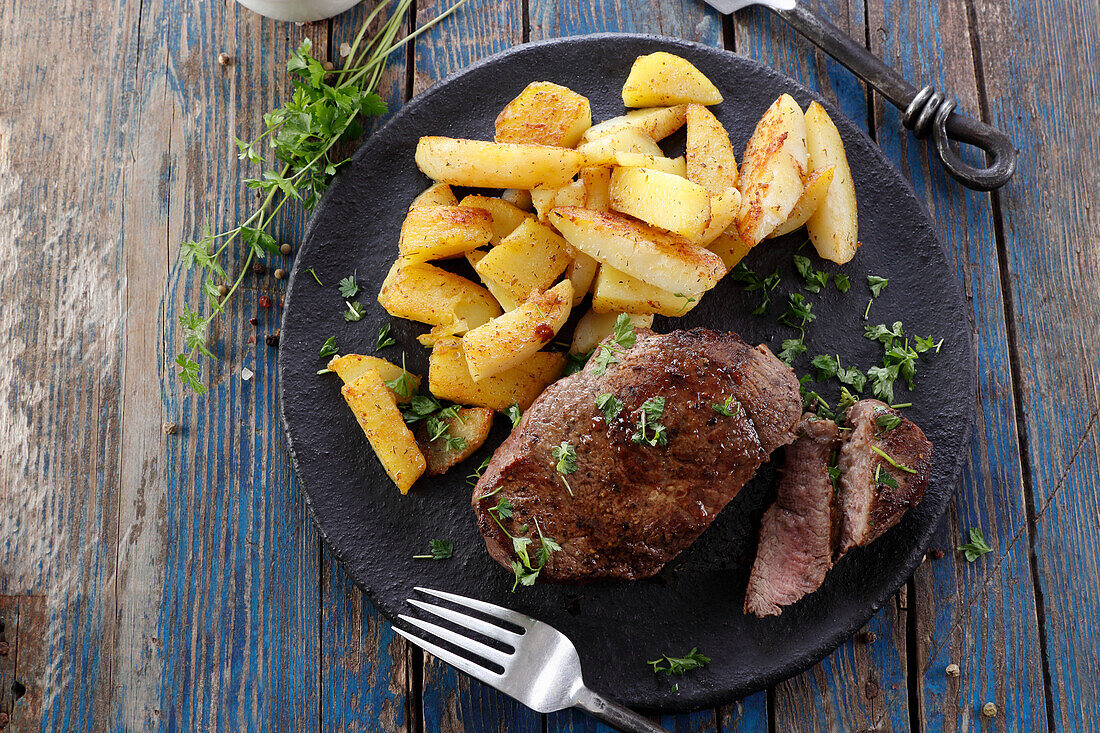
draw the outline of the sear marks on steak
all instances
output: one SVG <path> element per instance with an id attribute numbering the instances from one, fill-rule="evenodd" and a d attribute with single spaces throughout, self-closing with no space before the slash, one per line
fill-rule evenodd
<path id="1" fill-rule="evenodd" d="M 693 542 L 750 478 L 774 447 L 793 440 L 802 405 L 794 372 L 764 348 L 753 348 L 735 335 L 697 329 L 660 335 L 638 329 L 637 342 L 600 376 L 594 359 L 581 371 L 550 386 L 527 410 L 520 424 L 498 448 L 474 490 L 472 503 L 490 555 L 507 568 L 517 557 L 510 536 L 530 539 L 531 558 L 539 547 L 539 530 L 562 547 L 550 555 L 538 578 L 544 582 L 579 582 L 650 577 Z M 654 397 L 666 398 L 659 423 L 667 429 L 668 444 L 656 447 L 633 442 L 644 402 Z M 559 475 L 552 449 L 565 441 L 575 448 L 577 472 Z M 623 403 L 621 411 L 609 420 L 596 406 L 597 397 L 608 392 Z M 512 503 L 511 518 L 488 511 L 503 499 Z M 712 408 L 732 396 L 729 417 Z"/>
<path id="2" fill-rule="evenodd" d="M 837 552 L 841 554 L 855 547 L 867 545 L 898 523 L 906 510 L 920 502 L 928 483 L 931 467 L 932 445 L 918 426 L 879 400 L 868 399 L 857 402 L 849 408 L 846 419 L 851 430 L 840 450 L 837 465 L 841 472 L 840 499 L 842 526 Z M 909 470 L 896 468 L 876 448 Z M 895 428 L 888 429 L 883 425 L 891 423 L 891 416 L 901 420 Z"/>
<path id="3" fill-rule="evenodd" d="M 757 552 L 746 591 L 744 611 L 761 617 L 780 614 L 783 606 L 790 605 L 818 588 L 831 567 L 835 543 L 834 528 L 838 523 L 834 484 L 828 471 L 839 442 L 839 430 L 835 423 L 808 413 L 802 416 L 798 438 L 787 450 L 775 501 L 766 511 L 761 522 Z"/>

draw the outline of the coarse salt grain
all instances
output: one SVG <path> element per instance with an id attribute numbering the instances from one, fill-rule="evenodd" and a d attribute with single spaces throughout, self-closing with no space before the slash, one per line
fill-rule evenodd
<path id="1" fill-rule="evenodd" d="M 251 380 L 255 373 L 250 369 L 244 366 L 241 370 L 241 376 L 244 381 L 248 381 Z"/>

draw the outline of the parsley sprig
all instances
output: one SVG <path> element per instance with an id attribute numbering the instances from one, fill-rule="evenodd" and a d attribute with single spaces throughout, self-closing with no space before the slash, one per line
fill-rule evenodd
<path id="1" fill-rule="evenodd" d="M 521 585 L 530 586 L 535 583 L 541 570 L 548 563 L 551 553 L 562 549 L 559 543 L 544 534 L 536 519 L 534 523 L 539 539 L 539 545 L 535 552 L 534 561 L 531 556 L 532 538 L 513 535 L 502 525 L 501 519 L 513 519 L 514 507 L 509 499 L 502 497 L 494 507 L 490 507 L 488 511 L 503 533 L 512 540 L 513 549 L 519 559 L 510 562 L 515 578 L 512 593 Z M 495 491 L 481 498 L 490 498 Z"/>
<path id="2" fill-rule="evenodd" d="M 431 539 L 429 542 L 430 554 L 414 555 L 412 559 L 426 559 L 437 560 L 450 559 L 453 555 L 453 541 L 447 540 Z"/>
<path id="3" fill-rule="evenodd" d="M 697 648 L 693 648 L 684 657 L 673 657 L 666 655 L 658 659 L 646 662 L 651 666 L 654 673 L 663 673 L 667 675 L 681 675 L 686 672 L 700 668 L 710 663 L 710 658 L 700 653 Z"/>
<path id="4" fill-rule="evenodd" d="M 980 528 L 974 528 L 969 529 L 969 534 L 970 542 L 960 546 L 957 549 L 963 552 L 965 559 L 971 563 L 978 559 L 979 557 L 992 551 L 992 547 L 986 541 Z"/>
<path id="5" fill-rule="evenodd" d="M 266 130 L 251 142 L 235 139 L 240 159 L 265 168 L 258 176 L 244 179 L 245 186 L 257 190 L 262 197 L 255 210 L 236 226 L 216 234 L 206 226 L 198 239 L 182 241 L 179 260 L 185 269 L 197 268 L 202 272 L 201 289 L 211 310 L 205 316 L 185 304 L 178 320 L 184 334 L 183 349 L 174 360 L 180 381 L 198 395 L 206 392 L 199 359 L 216 359 L 206 344 L 210 325 L 238 290 L 253 261 L 279 251 L 280 246 L 269 230 L 287 201 L 298 201 L 307 212 L 313 209 L 338 169 L 347 160 L 336 146 L 359 138 L 363 131 L 360 120 L 385 114 L 388 108 L 377 92 L 388 57 L 467 2 L 458 0 L 452 7 L 400 40 L 396 40 L 413 0 L 398 0 L 393 13 L 370 38 L 366 34 L 391 0 L 384 0 L 367 16 L 351 44 L 345 68 L 330 73 L 311 54 L 311 40 L 305 38 L 289 59 L 286 67 L 295 91 L 285 105 L 264 115 Z M 248 248 L 235 278 L 231 278 L 223 264 L 230 246 L 239 240 Z M 266 162 L 263 151 L 268 149 L 276 163 Z M 222 284 L 233 280 L 228 289 Z"/>
<path id="6" fill-rule="evenodd" d="M 781 276 L 777 267 L 770 276 L 762 278 L 757 273 L 746 266 L 743 262 L 739 262 L 728 275 L 735 281 L 741 283 L 743 288 L 746 292 L 761 291 L 763 296 L 762 302 L 751 311 L 754 315 L 761 315 L 765 313 L 771 301 L 771 293 L 777 288 L 781 281 Z"/>
<path id="7" fill-rule="evenodd" d="M 659 422 L 665 407 L 665 397 L 657 396 L 647 399 L 641 406 L 636 432 L 632 436 L 632 441 L 636 444 L 646 443 L 654 447 L 667 445 L 668 439 L 667 427 Z"/>
<path id="8" fill-rule="evenodd" d="M 633 323 L 627 314 L 620 314 L 616 320 L 611 339 L 602 343 L 597 348 L 593 358 L 595 363 L 594 372 L 597 376 L 602 376 L 610 365 L 618 362 L 618 355 L 635 345 L 636 339 Z"/>

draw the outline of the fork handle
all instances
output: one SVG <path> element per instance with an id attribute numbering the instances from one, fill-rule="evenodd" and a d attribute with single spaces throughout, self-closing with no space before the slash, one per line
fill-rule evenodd
<path id="1" fill-rule="evenodd" d="M 583 686 L 578 693 L 574 706 L 584 711 L 603 722 L 625 733 L 668 733 L 667 729 L 658 725 L 641 715 L 631 710 L 601 696 Z"/>
<path id="2" fill-rule="evenodd" d="M 805 5 L 804 0 L 798 0 L 793 8 L 774 11 L 791 26 L 878 91 L 903 112 L 902 121 L 919 138 L 932 134 L 937 152 L 946 170 L 964 185 L 974 190 L 987 191 L 1002 187 L 1015 173 L 1018 152 L 1011 139 L 1001 131 L 977 119 L 955 112 L 956 101 L 928 86 L 919 90 L 862 45 Z M 971 165 L 962 160 L 951 142 L 971 144 L 987 152 L 988 163 L 983 167 Z"/>

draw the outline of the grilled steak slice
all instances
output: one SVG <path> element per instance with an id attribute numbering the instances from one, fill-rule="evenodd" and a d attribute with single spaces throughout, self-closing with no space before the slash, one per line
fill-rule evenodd
<path id="1" fill-rule="evenodd" d="M 661 335 L 639 329 L 636 342 L 601 374 L 595 358 L 581 371 L 550 386 L 528 409 L 521 422 L 497 450 L 473 492 L 473 506 L 490 554 L 506 568 L 518 558 L 511 537 L 531 540 L 526 548 L 533 566 L 541 544 L 539 530 L 562 547 L 551 553 L 538 579 L 553 582 L 585 582 L 613 579 L 637 579 L 651 576 L 695 540 L 766 459 L 772 447 L 793 440 L 802 405 L 794 372 L 764 348 L 753 348 L 735 335 L 697 329 Z M 652 398 L 665 398 L 659 417 L 648 419 L 647 437 L 654 440 L 655 422 L 665 427 L 667 445 L 634 442 L 645 403 Z M 567 442 L 576 452 L 576 472 L 559 474 L 553 449 Z M 620 411 L 608 418 L 597 406 L 597 398 L 607 393 L 623 403 Z M 732 396 L 728 416 L 714 409 Z M 490 511 L 504 500 L 511 506 L 510 512 Z"/>
<path id="2" fill-rule="evenodd" d="M 838 552 L 845 553 L 854 547 L 867 545 L 899 522 L 905 511 L 920 502 L 926 488 L 931 468 L 932 445 L 918 426 L 882 402 L 870 399 L 860 401 L 850 407 L 847 413 L 847 422 L 851 430 L 840 449 L 837 466 L 842 471 L 840 499 L 842 514 L 842 524 Z"/>
<path id="3" fill-rule="evenodd" d="M 833 482 L 827 470 L 838 444 L 839 431 L 835 423 L 807 412 L 802 419 L 798 438 L 787 450 L 775 502 L 766 510 L 761 523 L 757 552 L 747 587 L 744 611 L 761 617 L 780 614 L 783 606 L 791 605 L 820 586 L 826 573 L 832 566 L 835 503 Z"/>

